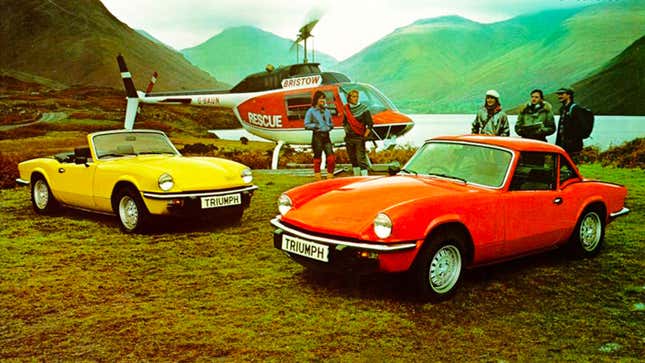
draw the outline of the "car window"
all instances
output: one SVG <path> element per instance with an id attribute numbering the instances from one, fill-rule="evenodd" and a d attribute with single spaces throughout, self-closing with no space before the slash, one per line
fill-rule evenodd
<path id="1" fill-rule="evenodd" d="M 153 132 L 139 132 L 133 131 L 131 132 L 122 132 L 101 134 L 95 135 L 92 139 L 98 159 L 128 156 L 129 155 L 154 154 L 179 154 L 165 134 Z"/>
<path id="2" fill-rule="evenodd" d="M 457 179 L 469 183 L 498 188 L 503 185 L 512 156 L 511 151 L 481 145 L 444 142 L 431 142 L 423 145 L 403 168 L 403 172 L 446 177 Z"/>
<path id="3" fill-rule="evenodd" d="M 555 154 L 536 152 L 521 152 L 511 183 L 510 190 L 554 190 L 556 186 L 556 163 L 557 157 Z"/>
<path id="4" fill-rule="evenodd" d="M 560 184 L 570 179 L 573 179 L 578 177 L 574 169 L 565 158 L 561 157 L 560 160 L 561 163 L 560 168 L 560 175 L 559 180 Z"/>

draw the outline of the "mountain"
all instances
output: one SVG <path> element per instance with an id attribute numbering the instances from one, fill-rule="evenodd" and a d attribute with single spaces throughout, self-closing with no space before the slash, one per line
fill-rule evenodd
<path id="1" fill-rule="evenodd" d="M 251 26 L 243 26 L 241 27 L 228 28 L 205 42 L 195 47 L 185 49 L 181 51 L 192 63 L 205 70 L 222 81 L 233 84 L 237 83 L 249 74 L 263 71 L 268 63 L 276 66 L 296 63 L 296 48 L 292 48 L 293 41 L 259 29 Z M 337 63 L 336 59 L 324 53 L 316 52 L 314 60 L 308 55 L 310 61 L 320 62 L 323 69 Z M 303 46 L 298 46 L 300 60 L 303 55 Z"/>
<path id="2" fill-rule="evenodd" d="M 471 113 L 483 103 L 483 96 L 488 88 L 500 91 L 503 106 L 509 108 L 526 100 L 531 89 L 540 88 L 547 93 L 564 85 L 569 85 L 592 74 L 636 40 L 643 35 L 643 22 L 645 18 L 645 2 L 628 0 L 619 2 L 608 2 L 581 8 L 544 11 L 517 17 L 502 22 L 483 24 L 454 16 L 420 20 L 395 31 L 336 66 L 338 70 L 348 74 L 350 78 L 373 84 L 384 92 L 405 112 L 460 113 Z"/>
<path id="3" fill-rule="evenodd" d="M 135 31 L 141 35 L 157 44 L 162 45 L 173 50 L 175 49 L 164 43 L 146 31 L 142 29 L 135 29 Z"/>
<path id="4" fill-rule="evenodd" d="M 161 74 L 156 86 L 157 90 L 208 88 L 220 88 L 224 86 L 205 72 L 190 64 L 181 54 L 147 39 L 114 17 L 99 0 L 56 1 L 40 0 L 2 0 L 2 11 L 5 15 L 0 23 L 0 69 L 6 72 L 18 72 L 46 78 L 67 85 L 90 85 L 123 88 L 115 56 L 123 54 L 134 77 L 138 77 L 138 88 L 144 88 L 150 75 L 156 70 Z"/>
<path id="5" fill-rule="evenodd" d="M 596 114 L 611 115 L 645 115 L 645 75 L 645 35 L 631 45 L 599 71 L 590 77 L 573 84 L 573 90 L 580 90 L 575 96 L 575 101 L 592 109 Z"/>

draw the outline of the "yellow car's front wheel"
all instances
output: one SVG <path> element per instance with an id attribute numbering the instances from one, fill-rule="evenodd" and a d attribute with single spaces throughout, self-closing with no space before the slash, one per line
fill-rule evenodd
<path id="1" fill-rule="evenodd" d="M 145 225 L 149 218 L 149 214 L 145 205 L 142 200 L 137 190 L 131 187 L 127 187 L 118 191 L 116 195 L 116 214 L 119 219 L 121 229 L 127 233 L 133 233 L 140 232 L 144 229 Z"/>

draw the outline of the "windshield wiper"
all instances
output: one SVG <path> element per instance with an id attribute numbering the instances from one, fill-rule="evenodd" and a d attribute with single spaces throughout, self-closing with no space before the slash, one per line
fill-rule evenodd
<path id="1" fill-rule="evenodd" d="M 463 179 L 464 178 L 449 175 L 440 173 L 428 173 L 428 175 L 437 176 L 450 179 L 458 180 L 464 182 L 462 183 L 467 183 L 467 180 Z"/>
<path id="2" fill-rule="evenodd" d="M 99 156 L 99 159 L 105 157 L 121 157 L 130 154 L 113 153 L 106 153 L 108 154 L 103 154 Z"/>
<path id="3" fill-rule="evenodd" d="M 174 155 L 176 153 L 169 151 L 145 151 L 147 152 L 142 152 L 138 153 L 138 155 L 149 154 L 170 154 Z"/>
<path id="4" fill-rule="evenodd" d="M 407 174 L 418 175 L 418 173 L 416 171 L 407 169 L 405 168 L 401 169 L 400 171 L 407 173 Z"/>

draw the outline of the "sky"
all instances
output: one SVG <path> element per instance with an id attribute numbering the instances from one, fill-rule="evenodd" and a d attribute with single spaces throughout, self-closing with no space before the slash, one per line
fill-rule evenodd
<path id="1" fill-rule="evenodd" d="M 548 9 L 582 6 L 610 0 L 393 0 L 350 1 L 346 0 L 185 0 L 180 1 L 160 0 L 101 0 L 108 10 L 120 20 L 132 28 L 144 30 L 159 40 L 178 50 L 199 45 L 227 28 L 238 26 L 253 26 L 288 39 L 295 39 L 301 26 L 314 18 L 320 19 L 313 31 L 313 45 L 316 51 L 322 51 L 340 60 L 344 60 L 400 27 L 408 25 L 416 20 L 449 15 L 457 15 L 482 23 L 498 22 L 522 14 Z"/>

